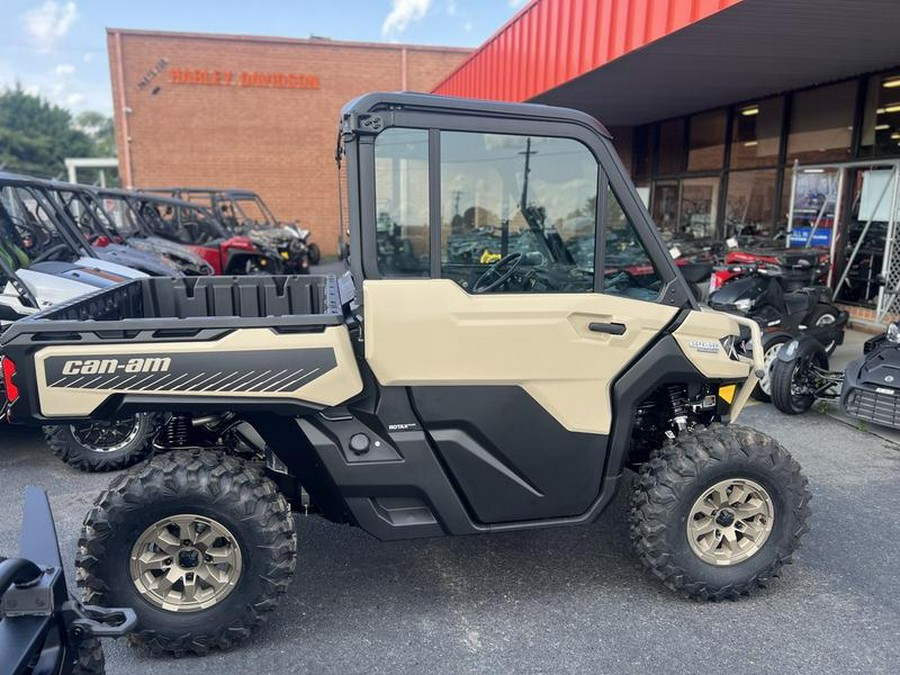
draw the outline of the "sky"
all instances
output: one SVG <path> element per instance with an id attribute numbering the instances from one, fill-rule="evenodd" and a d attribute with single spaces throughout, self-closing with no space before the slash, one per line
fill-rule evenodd
<path id="1" fill-rule="evenodd" d="M 112 106 L 105 27 L 154 30 L 247 34 L 305 38 L 311 35 L 333 39 L 477 47 L 521 8 L 528 0 L 252 0 L 153 0 L 145 3 L 132 0 L 3 0 L 4 37 L 0 44 L 0 89 L 20 83 L 22 87 L 74 112 L 96 110 L 110 115 Z"/>

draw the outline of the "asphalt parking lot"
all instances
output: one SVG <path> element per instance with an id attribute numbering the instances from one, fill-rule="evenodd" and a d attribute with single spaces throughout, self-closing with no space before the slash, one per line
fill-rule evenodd
<path id="1" fill-rule="evenodd" d="M 782 415 L 770 406 L 756 405 L 746 411 L 741 422 L 771 433 L 804 465 L 814 495 L 812 528 L 794 564 L 769 589 L 742 601 L 706 605 L 682 600 L 643 575 L 629 549 L 624 495 L 617 499 L 598 522 L 587 527 L 384 544 L 363 533 L 313 517 L 296 519 L 300 544 L 297 572 L 290 591 L 264 627 L 235 651 L 202 658 L 155 658 L 122 642 L 106 644 L 109 673 L 248 673 L 592 672 L 615 673 L 895 673 L 900 671 L 900 585 L 892 568 L 900 557 L 900 447 L 881 437 L 816 412 L 795 419 Z M 0 436 L 0 553 L 16 551 L 23 488 L 32 483 L 49 491 L 70 576 L 80 523 L 94 498 L 112 476 L 79 474 L 51 456 L 34 430 L 4 427 Z"/>

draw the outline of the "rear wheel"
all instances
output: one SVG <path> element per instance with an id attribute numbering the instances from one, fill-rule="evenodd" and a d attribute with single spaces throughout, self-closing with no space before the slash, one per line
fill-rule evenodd
<path id="1" fill-rule="evenodd" d="M 816 400 L 816 368 L 828 369 L 827 357 L 820 344 L 812 339 L 801 339 L 789 345 L 791 359 L 787 361 L 780 359 L 775 360 L 770 376 L 770 393 L 773 403 L 778 410 L 786 414 L 800 414 L 810 409 Z"/>
<path id="2" fill-rule="evenodd" d="M 799 466 L 777 441 L 759 432 L 744 427 L 715 425 L 700 431 L 685 433 L 663 445 L 643 466 L 631 500 L 631 539 L 642 564 L 669 588 L 693 599 L 714 600 L 735 598 L 766 585 L 790 559 L 808 528 L 810 494 Z"/>
<path id="3" fill-rule="evenodd" d="M 792 340 L 791 336 L 785 333 L 765 333 L 762 337 L 763 356 L 764 364 L 764 373 L 751 394 L 752 398 L 758 401 L 767 403 L 771 401 L 771 374 L 773 365 L 777 358 L 778 353 L 784 345 Z"/>
<path id="4" fill-rule="evenodd" d="M 206 451 L 176 451 L 160 456 L 113 481 L 86 518 L 79 543 L 78 579 L 87 603 L 135 608 L 139 629 L 129 638 L 157 652 L 204 654 L 214 648 L 227 649 L 248 637 L 274 607 L 290 582 L 295 566 L 296 540 L 290 508 L 274 484 L 252 464 L 222 453 Z"/>
<path id="5" fill-rule="evenodd" d="M 308 256 L 310 265 L 315 265 L 319 264 L 321 257 L 321 253 L 320 249 L 317 244 L 313 243 L 308 243 Z"/>
<path id="6" fill-rule="evenodd" d="M 46 440 L 53 453 L 74 468 L 88 472 L 98 472 L 116 470 L 131 466 L 141 461 L 153 452 L 153 442 L 158 426 L 158 417 L 148 413 L 140 413 L 133 416 L 116 421 L 53 426 L 47 426 L 43 429 Z"/>

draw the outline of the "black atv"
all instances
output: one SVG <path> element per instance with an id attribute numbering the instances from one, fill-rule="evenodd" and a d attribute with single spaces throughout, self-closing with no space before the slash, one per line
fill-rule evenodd
<path id="1" fill-rule="evenodd" d="M 101 675 L 104 671 L 104 654 L 98 638 L 126 636 L 136 624 L 136 616 L 132 609 L 104 608 L 82 604 L 69 597 L 52 515 L 46 493 L 37 488 L 26 489 L 19 558 L 0 558 L 0 670 L 6 673 L 61 675 Z"/>
<path id="2" fill-rule="evenodd" d="M 780 349 L 794 338 L 803 335 L 809 335 L 819 343 L 826 354 L 831 354 L 837 346 L 843 343 L 848 314 L 835 306 L 831 289 L 814 281 L 819 275 L 817 258 L 796 256 L 783 264 L 761 263 L 750 263 L 727 266 L 727 272 L 733 275 L 724 285 L 709 296 L 709 304 L 713 309 L 743 315 L 756 321 L 763 332 L 765 373 L 754 390 L 752 397 L 765 403 L 770 401 L 771 366 Z"/>
<path id="3" fill-rule="evenodd" d="M 808 336 L 801 337 L 790 342 L 780 350 L 771 371 L 771 394 L 774 405 L 782 412 L 788 414 L 799 414 L 808 410 L 816 400 L 840 400 L 841 409 L 849 416 L 897 429 L 900 428 L 900 322 L 890 323 L 884 334 L 870 339 L 864 343 L 863 356 L 849 363 L 843 372 L 829 371 L 826 352 L 818 341 Z"/>

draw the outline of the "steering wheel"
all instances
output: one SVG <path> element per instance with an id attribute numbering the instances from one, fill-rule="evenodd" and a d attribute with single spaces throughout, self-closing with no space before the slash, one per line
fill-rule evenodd
<path id="1" fill-rule="evenodd" d="M 472 288 L 472 292 L 478 294 L 490 292 L 500 287 L 509 280 L 512 275 L 521 264 L 523 257 L 523 253 L 518 252 L 509 254 L 489 265 L 489 266 L 476 281 Z M 491 282 L 489 279 L 496 278 Z"/>
<path id="2" fill-rule="evenodd" d="M 60 254 L 70 250 L 68 244 L 57 244 L 44 251 L 30 261 L 32 264 L 54 259 Z"/>

